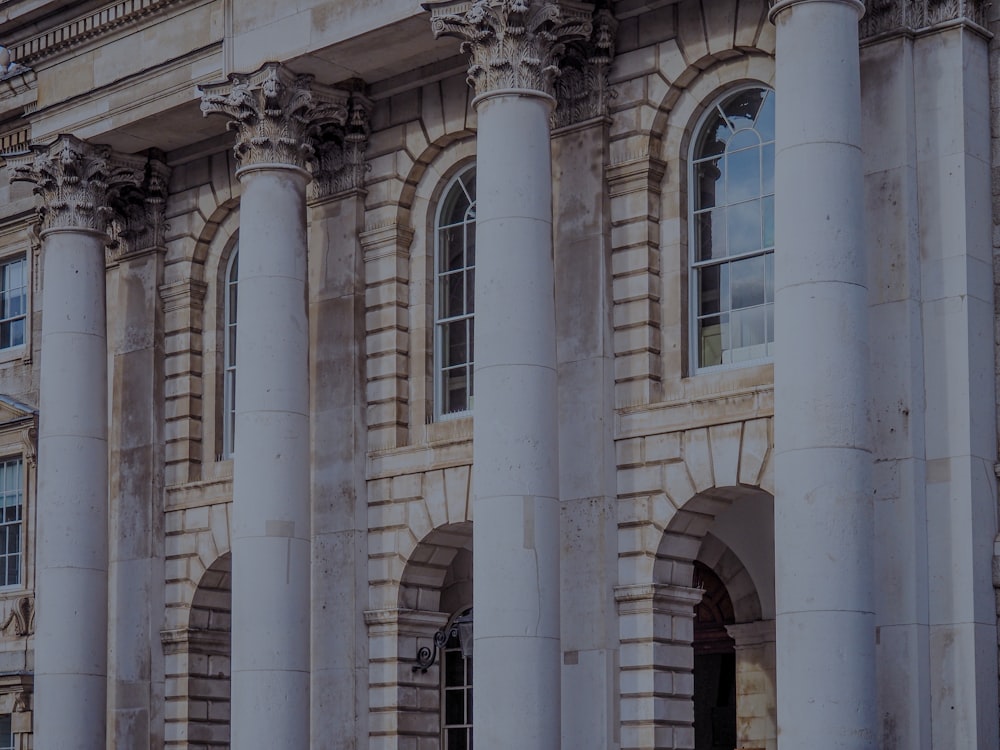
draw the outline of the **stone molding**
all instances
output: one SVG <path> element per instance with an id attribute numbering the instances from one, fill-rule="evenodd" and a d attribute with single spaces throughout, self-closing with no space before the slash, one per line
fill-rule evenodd
<path id="1" fill-rule="evenodd" d="M 628 612 L 651 611 L 687 615 L 689 611 L 693 618 L 694 608 L 701 600 L 704 590 L 672 584 L 628 584 L 616 586 L 614 590 L 615 599 L 618 605 L 620 615 Z"/>
<path id="2" fill-rule="evenodd" d="M 970 22 L 985 30 L 988 21 L 987 12 L 989 5 L 985 0 L 869 0 L 866 4 L 866 12 L 860 22 L 859 35 L 862 40 L 901 33 L 916 33 L 930 30 L 938 26 L 951 24 L 955 22 Z"/>
<path id="3" fill-rule="evenodd" d="M 25 64 L 35 62 L 99 37 L 116 29 L 183 3 L 184 0 L 117 0 L 94 11 L 81 16 L 10 47 L 13 58 Z"/>
<path id="4" fill-rule="evenodd" d="M 33 145 L 28 152 L 9 157 L 8 162 L 15 168 L 11 180 L 34 183 L 33 192 L 42 199 L 38 211 L 41 220 L 41 233 L 58 228 L 110 233 L 108 243 L 114 256 L 164 246 L 164 207 L 168 169 L 157 159 L 117 154 L 108 146 L 93 145 L 69 135 L 63 135 L 47 146 Z"/>
<path id="5" fill-rule="evenodd" d="M 560 72 L 559 64 L 567 42 L 589 38 L 592 31 L 592 10 L 590 6 L 568 0 L 558 3 L 539 0 L 439 0 L 425 3 L 423 7 L 431 12 L 431 24 L 434 37 L 451 36 L 462 40 L 461 51 L 471 57 L 467 80 L 479 96 L 498 91 L 513 89 L 535 91 L 551 96 L 556 95 L 553 82 Z"/>
<path id="6" fill-rule="evenodd" d="M 602 9 L 594 13 L 592 30 L 589 38 L 568 43 L 562 59 L 561 72 L 553 83 L 558 106 L 553 115 L 553 128 L 565 127 L 597 118 L 608 117 L 610 101 L 616 96 L 609 83 L 609 71 L 614 57 L 616 32 L 618 24 L 610 10 Z"/>
<path id="7" fill-rule="evenodd" d="M 739 623 L 726 626 L 726 631 L 734 641 L 734 648 L 738 650 L 767 645 L 773 645 L 776 641 L 776 625 L 775 620 L 762 620 L 748 623 Z"/>
<path id="8" fill-rule="evenodd" d="M 345 128 L 352 113 L 350 109 L 351 93 L 316 84 L 312 75 L 296 75 L 277 62 L 268 62 L 251 74 L 231 74 L 227 81 L 199 87 L 203 115 L 222 114 L 229 117 L 228 129 L 236 131 L 237 139 L 234 149 L 239 170 L 258 165 L 288 166 L 305 170 L 317 158 L 317 144 L 330 129 Z"/>

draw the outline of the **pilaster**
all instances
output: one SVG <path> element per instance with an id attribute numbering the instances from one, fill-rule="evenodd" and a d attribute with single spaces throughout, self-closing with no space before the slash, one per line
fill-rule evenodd
<path id="1" fill-rule="evenodd" d="M 394 224 L 366 229 L 360 236 L 365 261 L 366 353 L 366 390 L 368 433 L 368 451 L 403 446 L 409 442 L 409 353 L 409 250 L 414 234 L 412 229 Z"/>
<path id="2" fill-rule="evenodd" d="M 142 189 L 123 190 L 112 202 L 114 213 L 110 222 L 109 269 L 107 277 L 111 366 L 110 499 L 109 600 L 109 748 L 137 750 L 162 746 L 164 686 L 162 652 L 148 639 L 163 620 L 163 465 L 164 439 L 163 312 L 158 293 L 163 274 L 164 234 L 164 209 L 168 171 L 161 160 L 151 158 L 146 167 Z"/>
<path id="3" fill-rule="evenodd" d="M 695 738 L 691 705 L 694 693 L 694 652 L 692 647 L 695 611 L 704 590 L 669 584 L 638 584 L 615 587 L 621 647 L 620 661 L 621 749 L 626 750 L 666 747 L 681 750 L 693 750 Z"/>
<path id="4" fill-rule="evenodd" d="M 615 407 L 620 408 L 658 402 L 662 396 L 661 314 L 660 205 L 661 186 L 666 170 L 666 163 L 648 153 L 608 167 L 607 178 L 612 216 L 621 217 L 611 223 L 614 350 Z"/>

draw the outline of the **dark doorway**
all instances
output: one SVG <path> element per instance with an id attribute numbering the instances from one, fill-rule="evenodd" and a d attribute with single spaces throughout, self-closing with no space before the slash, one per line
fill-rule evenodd
<path id="1" fill-rule="evenodd" d="M 696 610 L 694 628 L 694 666 L 695 750 L 734 750 L 737 744 L 736 721 L 736 695 L 735 654 L 733 641 L 724 627 L 735 622 L 732 603 L 724 585 L 715 573 L 699 562 L 695 562 L 694 585 L 705 592 Z"/>

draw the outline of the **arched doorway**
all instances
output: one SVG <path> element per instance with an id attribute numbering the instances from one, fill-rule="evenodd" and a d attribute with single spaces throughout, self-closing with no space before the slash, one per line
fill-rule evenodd
<path id="1" fill-rule="evenodd" d="M 736 667 L 736 655 L 733 639 L 725 629 L 736 622 L 732 602 L 723 582 L 709 567 L 695 560 L 693 580 L 694 587 L 704 591 L 701 600 L 696 607 L 693 633 L 694 661 L 694 712 L 695 750 L 732 750 L 737 746 Z"/>

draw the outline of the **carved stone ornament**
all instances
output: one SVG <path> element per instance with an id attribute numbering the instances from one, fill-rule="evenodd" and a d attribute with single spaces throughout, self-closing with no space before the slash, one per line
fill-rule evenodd
<path id="1" fill-rule="evenodd" d="M 566 0 L 560 3 L 543 0 L 476 0 L 472 2 L 456 0 L 441 0 L 424 3 L 423 7 L 431 12 L 431 25 L 435 37 L 452 36 L 463 40 L 461 50 L 470 57 L 468 81 L 480 96 L 493 91 L 509 89 L 533 90 L 554 96 L 553 81 L 560 73 L 559 64 L 566 42 L 590 38 L 592 27 L 592 6 Z"/>
<path id="2" fill-rule="evenodd" d="M 310 199 L 317 200 L 340 193 L 363 188 L 366 175 L 372 166 L 365 161 L 365 153 L 368 147 L 370 134 L 370 117 L 372 102 L 362 93 L 363 83 L 357 82 L 358 91 L 351 93 L 348 103 L 349 116 L 344 124 L 332 123 L 320 128 L 316 143 L 316 152 L 313 169 L 313 181 L 310 185 Z"/>
<path id="3" fill-rule="evenodd" d="M 588 39 L 570 42 L 566 46 L 561 65 L 561 73 L 554 83 L 557 107 L 553 117 L 553 127 L 563 127 L 595 118 L 607 116 L 610 100 L 616 95 L 609 85 L 609 71 L 614 55 L 617 22 L 609 9 L 600 9 L 594 13 L 592 33 Z"/>
<path id="4" fill-rule="evenodd" d="M 296 75 L 276 62 L 269 62 L 252 74 L 231 74 L 226 82 L 198 87 L 202 94 L 201 109 L 205 116 L 218 113 L 230 117 L 228 128 L 238 134 L 234 153 L 241 167 L 265 164 L 281 164 L 305 169 L 316 156 L 316 143 L 323 128 L 333 125 L 346 126 L 349 114 L 349 93 L 316 84 L 310 75 Z"/>
<path id="5" fill-rule="evenodd" d="M 30 182 L 34 184 L 33 192 L 41 198 L 39 213 L 41 220 L 41 232 L 53 229 L 79 229 L 105 232 L 115 210 L 111 206 L 114 196 L 123 189 L 142 187 L 146 158 L 118 155 L 106 146 L 95 146 L 68 135 L 63 135 L 47 146 L 32 145 L 27 153 L 7 156 L 7 163 L 13 167 L 12 181 Z"/>
<path id="6" fill-rule="evenodd" d="M 34 631 L 35 610 L 33 597 L 25 596 L 17 599 L 4 622 L 0 626 L 0 632 L 12 632 L 17 637 L 25 637 Z"/>
<path id="7" fill-rule="evenodd" d="M 167 225 L 165 221 L 165 206 L 167 194 L 167 185 L 170 171 L 159 154 L 150 154 L 144 165 L 141 185 L 127 185 L 112 194 L 110 204 L 113 209 L 108 229 L 110 237 L 108 248 L 109 261 L 119 261 L 127 257 L 141 255 L 150 251 L 164 250 Z"/>
<path id="8" fill-rule="evenodd" d="M 931 28 L 937 25 L 962 20 L 970 21 L 985 29 L 987 22 L 987 10 L 990 4 L 984 0 L 867 0 L 866 5 L 866 12 L 860 23 L 859 34 L 862 39 L 902 32 L 911 33 Z"/>

